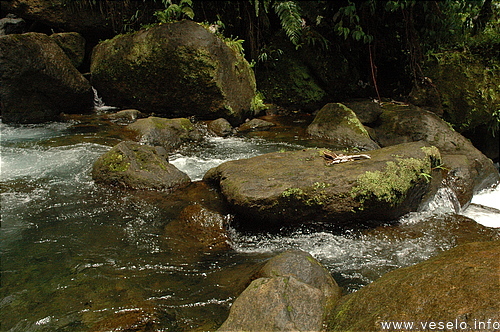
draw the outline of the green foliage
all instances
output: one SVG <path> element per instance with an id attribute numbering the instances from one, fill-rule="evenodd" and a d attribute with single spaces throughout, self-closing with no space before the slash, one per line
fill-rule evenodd
<path id="1" fill-rule="evenodd" d="M 280 20 L 282 28 L 290 40 L 297 48 L 300 47 L 300 42 L 302 31 L 303 26 L 305 26 L 305 22 L 301 16 L 300 11 L 298 4 L 294 1 L 280 1 L 274 3 L 273 8 L 278 16 Z"/>
<path id="2" fill-rule="evenodd" d="M 360 17 L 357 10 L 356 3 L 349 0 L 348 5 L 340 8 L 333 18 L 336 23 L 334 29 L 337 34 L 345 39 L 351 38 L 357 41 L 361 41 L 365 43 L 371 43 L 373 40 L 373 36 L 365 32 L 360 24 L 361 22 Z M 373 7 L 375 3 L 373 1 L 369 1 L 366 3 L 370 3 Z"/>
<path id="3" fill-rule="evenodd" d="M 159 22 L 160 23 L 167 23 L 179 20 L 185 18 L 193 19 L 195 14 L 192 8 L 192 0 L 180 0 L 179 4 L 172 3 L 172 0 L 162 0 L 165 6 L 165 10 L 157 11 L 154 14 Z"/>

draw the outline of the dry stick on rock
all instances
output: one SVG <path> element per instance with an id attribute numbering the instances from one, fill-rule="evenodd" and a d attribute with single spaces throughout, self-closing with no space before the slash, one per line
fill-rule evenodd
<path id="1" fill-rule="evenodd" d="M 364 154 L 350 155 L 338 154 L 328 151 L 324 150 L 326 151 L 323 151 L 323 157 L 326 161 L 327 165 L 330 165 L 342 163 L 356 160 L 365 159 L 370 159 L 372 158 L 368 155 Z"/>

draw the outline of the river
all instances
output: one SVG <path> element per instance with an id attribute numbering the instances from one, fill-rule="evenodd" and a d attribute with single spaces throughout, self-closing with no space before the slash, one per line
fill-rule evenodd
<path id="1" fill-rule="evenodd" d="M 189 204 L 200 202 L 219 211 L 226 211 L 217 193 L 199 182 L 180 192 L 169 194 L 161 192 L 119 190 L 96 185 L 90 177 L 91 164 L 113 145 L 126 138 L 117 124 L 82 117 L 66 121 L 36 125 L 12 126 L 1 124 L 1 176 L 2 224 L 0 238 L 2 265 L 2 284 L 0 300 L 1 331 L 93 331 L 115 328 L 118 332 L 120 324 L 133 324 L 159 331 L 213 330 L 225 320 L 231 303 L 242 290 L 256 265 L 280 251 L 293 248 L 308 251 L 326 266 L 346 293 L 353 292 L 391 270 L 420 262 L 458 244 L 470 241 L 484 241 L 499 237 L 500 219 L 497 213 L 482 206 L 500 209 L 499 186 L 476 195 L 470 208 L 464 211 L 457 211 L 453 196 L 449 190 L 444 189 L 421 211 L 404 216 L 396 226 L 383 226 L 371 230 L 347 232 L 343 234 L 303 229 L 288 234 L 244 233 L 231 228 L 232 249 L 220 252 L 193 250 L 190 244 L 175 240 L 175 235 L 166 231 L 166 227 Z M 170 161 L 197 182 L 208 169 L 228 160 L 246 158 L 269 152 L 302 148 L 314 143 L 300 140 L 294 134 L 283 140 L 278 132 L 226 138 L 208 137 L 202 142 L 185 146 L 170 156 Z"/>

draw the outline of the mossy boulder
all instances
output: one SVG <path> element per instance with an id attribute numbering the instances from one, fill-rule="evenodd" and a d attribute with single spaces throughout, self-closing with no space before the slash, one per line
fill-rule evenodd
<path id="1" fill-rule="evenodd" d="M 379 148 L 378 144 L 371 139 L 369 134 L 354 112 L 349 108 L 343 104 L 339 103 L 329 103 L 322 108 L 316 115 L 312 123 L 308 126 L 307 131 L 308 134 L 315 137 L 325 138 L 338 148 L 356 148 L 360 150 L 371 150 Z"/>
<path id="2" fill-rule="evenodd" d="M 389 329 L 381 324 L 392 322 L 406 322 L 414 324 L 412 330 L 418 331 L 429 330 L 442 330 L 457 331 L 470 330 L 495 331 L 492 324 L 500 322 L 500 285 L 499 280 L 500 258 L 500 240 L 490 242 L 476 242 L 458 246 L 433 258 L 410 267 L 398 269 L 388 273 L 364 288 L 343 298 L 331 313 L 326 331 L 381 331 Z M 451 322 L 452 325 L 440 327 L 436 324 L 446 324 Z M 391 326 L 394 331 L 399 329 Z"/>
<path id="3" fill-rule="evenodd" d="M 193 141 L 201 140 L 201 133 L 188 118 L 178 118 L 170 119 L 155 117 L 147 117 L 149 118 L 139 119 L 133 123 L 127 126 L 127 129 L 137 133 L 141 142 L 142 143 L 154 146 L 163 146 L 167 151 L 171 151 L 178 147 L 183 143 Z"/>
<path id="4" fill-rule="evenodd" d="M 255 80 L 253 72 L 246 60 L 222 40 L 199 24 L 191 21 L 182 21 L 173 23 L 160 25 L 133 33 L 117 36 L 101 43 L 94 48 L 91 66 L 92 82 L 106 103 L 114 106 L 135 108 L 167 117 L 181 117 L 196 116 L 201 119 L 215 119 L 223 117 L 229 120 L 233 125 L 241 123 L 247 118 L 253 116 L 253 103 L 255 96 Z"/>
<path id="5" fill-rule="evenodd" d="M 481 125 L 486 125 L 491 128 L 496 124 L 498 134 L 498 111 L 500 107 L 500 60 L 483 57 L 466 52 L 454 51 L 433 54 L 424 64 L 423 69 L 426 77 L 420 86 L 415 87 L 411 94 L 413 104 L 423 107 L 429 107 L 438 113 L 443 112 L 443 118 L 450 123 L 459 132 L 469 131 Z"/>
<path id="6" fill-rule="evenodd" d="M 259 89 L 266 97 L 266 101 L 276 104 L 289 110 L 315 111 L 322 106 L 327 93 L 322 89 L 307 66 L 295 56 L 291 55 L 282 57 L 270 66 L 257 72 L 257 76 Z"/>
<path id="7" fill-rule="evenodd" d="M 395 219 L 408 212 L 416 210 L 426 197 L 433 194 L 441 180 L 440 170 L 434 168 L 441 163 L 438 149 L 421 142 L 415 142 L 369 151 L 370 158 L 328 166 L 325 162 L 322 149 L 309 149 L 294 151 L 270 153 L 247 159 L 229 161 L 209 170 L 205 175 L 204 180 L 218 187 L 236 213 L 241 222 L 238 226 L 254 228 L 258 227 L 271 228 L 275 226 L 294 226 L 298 224 L 325 225 L 336 227 L 359 227 L 370 221 L 386 222 Z"/>
<path id="8" fill-rule="evenodd" d="M 168 162 L 166 150 L 160 147 L 153 147 L 129 141 L 124 141 L 115 146 L 96 160 L 93 165 L 92 174 L 92 178 L 98 183 L 132 189 L 148 189 L 165 190 L 169 191 L 184 187 L 191 182 L 189 177 L 174 166 Z"/>
<path id="9" fill-rule="evenodd" d="M 416 141 L 424 141 L 438 148 L 443 156 L 444 166 L 448 171 L 446 181 L 451 189 L 455 191 L 462 206 L 468 203 L 474 193 L 500 180 L 499 174 L 492 161 L 475 148 L 470 141 L 456 131 L 447 123 L 433 113 L 414 106 L 405 106 L 386 104 L 383 108 L 383 112 L 379 118 L 379 126 L 374 128 L 378 143 L 382 146 L 389 146 L 402 143 Z"/>
<path id="10" fill-rule="evenodd" d="M 85 44 L 86 42 L 83 36 L 76 32 L 65 32 L 61 33 L 55 33 L 50 36 L 61 48 L 65 53 L 71 61 L 76 68 L 80 67 L 83 62 L 85 55 Z"/>
<path id="11" fill-rule="evenodd" d="M 0 104 L 2 115 L 2 122 L 7 123 L 37 123 L 58 120 L 61 113 L 84 113 L 93 110 L 93 92 L 90 84 L 77 70 L 63 51 L 54 40 L 44 34 L 38 33 L 27 33 L 25 34 L 14 34 L 0 37 Z"/>
<path id="12" fill-rule="evenodd" d="M 321 331 L 327 313 L 335 302 L 340 298 L 340 292 L 335 282 L 326 269 L 308 253 L 300 251 L 287 251 L 270 259 L 257 274 L 259 278 L 255 280 L 240 294 L 231 307 L 229 317 L 217 331 Z"/>

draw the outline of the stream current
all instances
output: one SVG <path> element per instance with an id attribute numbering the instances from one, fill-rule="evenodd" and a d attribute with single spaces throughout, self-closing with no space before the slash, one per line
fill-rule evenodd
<path id="1" fill-rule="evenodd" d="M 171 194 L 149 191 L 126 191 L 95 185 L 90 176 L 92 164 L 99 156 L 123 139 L 119 129 L 103 123 L 91 125 L 81 120 L 35 125 L 11 126 L 1 124 L 1 232 L 0 237 L 2 284 L 0 294 L 0 331 L 78 331 L 119 330 L 121 324 L 149 326 L 156 331 L 214 330 L 225 320 L 231 303 L 243 289 L 255 266 L 278 252 L 288 249 L 302 249 L 312 254 L 330 271 L 345 293 L 353 292 L 391 270 L 420 262 L 461 243 L 499 239 L 500 215 L 474 204 L 465 211 L 458 211 L 451 191 L 443 189 L 423 210 L 404 216 L 396 225 L 339 234 L 326 231 L 299 230 L 288 234 L 244 233 L 231 229 L 232 249 L 222 252 L 193 250 L 191 244 L 173 240 L 174 234 L 166 233 L 166 225 L 177 217 L 181 209 L 194 202 L 203 202 L 214 209 L 223 210 L 217 192 L 198 182 L 182 192 Z M 300 149 L 313 143 L 294 139 L 284 140 L 267 132 L 261 137 L 255 134 L 244 137 L 219 138 L 208 137 L 202 142 L 185 146 L 170 157 L 170 161 L 197 182 L 207 170 L 223 162 L 281 150 Z M 500 190 L 498 186 L 475 196 L 473 203 L 500 209 Z"/>

